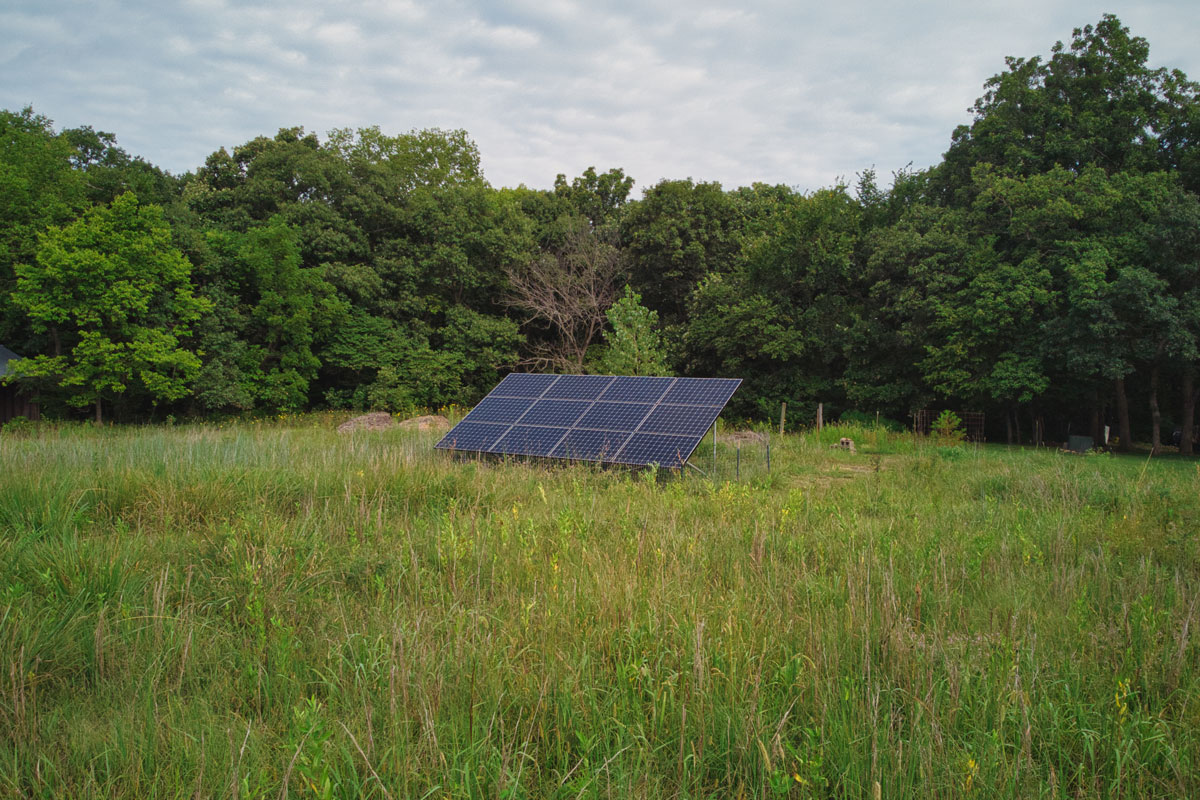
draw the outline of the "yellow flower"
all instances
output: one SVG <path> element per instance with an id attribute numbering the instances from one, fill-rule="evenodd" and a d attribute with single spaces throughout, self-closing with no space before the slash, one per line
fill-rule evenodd
<path id="1" fill-rule="evenodd" d="M 1126 700 L 1129 694 L 1130 682 L 1127 680 L 1119 680 L 1115 694 L 1115 704 L 1118 714 L 1119 723 L 1124 724 L 1128 716 L 1128 706 Z"/>

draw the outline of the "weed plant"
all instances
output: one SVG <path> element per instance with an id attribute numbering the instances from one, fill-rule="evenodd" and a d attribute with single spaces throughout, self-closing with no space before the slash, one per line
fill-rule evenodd
<path id="1" fill-rule="evenodd" d="M 0 440 L 0 797 L 458 798 L 628 797 L 1183 797 L 1200 795 L 1199 476 L 1195 462 L 1092 457 L 993 447 L 941 447 L 883 430 L 844 427 L 771 438 L 771 472 L 760 441 L 703 443 L 694 458 L 707 475 L 459 459 L 432 450 L 435 434 L 398 431 L 343 435 L 299 421 L 289 423 L 96 429 L 44 426 Z M 829 449 L 842 435 L 855 439 L 858 453 Z"/>

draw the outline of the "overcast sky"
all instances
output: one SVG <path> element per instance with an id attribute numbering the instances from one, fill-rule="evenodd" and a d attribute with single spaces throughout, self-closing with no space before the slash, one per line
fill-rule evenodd
<path id="1" fill-rule="evenodd" d="M 1200 80 L 1200 4 L 1193 0 L 1093 3 L 1059 0 L 772 2 L 509 0 L 417 0 L 246 2 L 112 2 L 108 0 L 6 0 L 0 8 L 0 107 L 17 110 L 28 104 L 61 127 L 87 125 L 116 134 L 123 148 L 177 174 L 196 169 L 211 152 L 295 125 L 323 134 L 332 128 L 378 125 L 388 134 L 433 127 L 466 129 L 479 146 L 486 178 L 495 186 L 549 187 L 557 174 L 620 166 L 644 188 L 665 177 L 720 181 L 727 189 L 761 180 L 812 191 L 874 166 L 886 184 L 892 171 L 911 163 L 918 168 L 936 163 L 988 77 L 1004 69 L 1004 56 L 1048 55 L 1052 44 L 1110 11 L 1151 44 L 1151 64 L 1178 68 Z"/>

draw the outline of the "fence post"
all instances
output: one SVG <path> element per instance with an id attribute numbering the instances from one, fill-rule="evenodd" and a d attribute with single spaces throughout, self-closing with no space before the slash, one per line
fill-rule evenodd
<path id="1" fill-rule="evenodd" d="M 782 436 L 785 430 L 786 408 L 786 400 L 781 404 L 780 427 L 780 435 Z"/>
<path id="2" fill-rule="evenodd" d="M 823 427 L 823 403 L 818 403 L 817 412 L 816 422 L 817 426 L 817 431 L 820 432 Z"/>

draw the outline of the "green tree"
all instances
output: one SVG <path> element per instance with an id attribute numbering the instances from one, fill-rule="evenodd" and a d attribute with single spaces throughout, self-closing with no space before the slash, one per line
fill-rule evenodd
<path id="1" fill-rule="evenodd" d="M 1200 88 L 1179 72 L 1148 66 L 1149 44 L 1144 38 L 1133 36 L 1117 17 L 1106 13 L 1097 24 L 1074 30 L 1070 44 L 1055 43 L 1050 58 L 1007 58 L 1007 70 L 986 81 L 984 95 L 974 104 L 975 119 L 971 125 L 958 127 L 935 182 L 951 196 L 972 190 L 971 171 L 977 163 L 990 163 L 1013 175 L 1036 175 L 1057 166 L 1076 172 L 1090 166 L 1108 171 L 1155 171 L 1195 163 L 1194 132 Z"/>
<path id="2" fill-rule="evenodd" d="M 667 325 L 676 325 L 684 320 L 688 297 L 704 277 L 711 273 L 728 273 L 739 265 L 742 252 L 744 219 L 740 205 L 716 183 L 695 183 L 691 179 L 661 182 L 647 190 L 641 200 L 630 205 L 622 220 L 622 243 L 629 256 L 631 285 L 645 297 L 648 306 L 658 311 Z"/>
<path id="3" fill-rule="evenodd" d="M 865 203 L 864 215 L 898 216 L 894 221 L 864 231 L 859 243 L 859 261 L 863 267 L 858 279 L 858 294 L 841 331 L 845 364 L 840 381 L 850 406 L 866 411 L 883 411 L 899 418 L 926 406 L 933 396 L 919 366 L 926 352 L 933 306 L 930 300 L 955 287 L 970 244 L 963 214 L 955 209 L 945 209 L 918 202 L 905 203 L 894 200 L 895 186 L 887 198 L 874 208 Z M 886 208 L 894 203 L 904 207 Z"/>
<path id="4" fill-rule="evenodd" d="M 190 277 L 191 265 L 171 243 L 171 233 L 158 206 L 140 204 L 133 193 L 119 195 L 110 206 L 95 207 L 65 228 L 53 228 L 41 237 L 35 263 L 17 265 L 18 285 L 13 297 L 39 330 L 47 331 L 53 343 L 53 352 L 17 361 L 16 374 L 28 378 L 50 378 L 66 391 L 69 404 L 94 407 L 97 424 L 102 421 L 102 400 L 123 395 L 132 388 L 143 390 L 155 401 L 175 401 L 185 396 L 200 367 L 200 359 L 180 342 L 191 334 L 191 325 L 208 309 L 208 303 L 194 295 Z"/>
<path id="5" fill-rule="evenodd" d="M 259 137 L 233 150 L 214 153 L 184 193 L 203 223 L 221 235 L 208 237 L 204 259 L 205 292 L 217 302 L 218 313 L 205 332 L 206 341 L 225 343 L 206 362 L 205 402 L 295 407 L 318 395 L 339 406 L 370 404 L 372 395 L 393 407 L 464 400 L 490 382 L 500 364 L 515 362 L 519 334 L 499 301 L 506 289 L 505 267 L 524 259 L 533 247 L 529 223 L 513 200 L 488 186 L 480 171 L 478 150 L 464 131 L 425 130 L 393 135 L 372 127 L 331 131 L 325 143 L 300 129 L 283 129 L 273 138 Z M 266 242 L 245 245 L 242 238 L 279 224 L 293 232 L 297 253 L 288 255 Z M 330 286 L 353 313 L 336 326 L 329 326 Z M 263 324 L 264 301 L 284 303 L 272 319 L 289 319 L 286 325 Z M 273 251 L 261 269 L 249 269 L 256 247 Z M 308 313 L 304 310 L 305 285 L 317 300 Z M 288 326 L 306 329 L 305 313 L 314 325 L 310 333 L 293 334 Z M 273 376 L 268 383 L 247 383 L 253 375 Z M 273 327 L 284 333 L 272 347 Z M 497 362 L 480 364 L 484 355 Z"/>
<path id="6" fill-rule="evenodd" d="M 116 134 L 94 130 L 90 125 L 64 130 L 60 134 L 72 147 L 71 163 L 82 179 L 83 186 L 92 204 L 107 204 L 126 191 L 134 192 L 142 203 L 151 203 L 166 207 L 175 203 L 179 199 L 178 182 L 168 174 L 139 157 L 132 157 L 117 145 Z"/>
<path id="7" fill-rule="evenodd" d="M 572 179 L 569 185 L 564 174 L 557 175 L 554 185 L 554 194 L 564 200 L 594 228 L 600 228 L 617 221 L 634 183 L 634 178 L 625 175 L 621 168 L 613 168 L 598 174 L 594 167 L 589 166 L 581 176 Z"/>
<path id="8" fill-rule="evenodd" d="M 346 313 L 347 303 L 336 296 L 332 286 L 323 280 L 318 269 L 302 267 L 298 233 L 277 217 L 244 233 L 211 231 L 208 242 L 222 260 L 222 283 L 208 289 L 223 323 L 204 330 L 202 341 L 207 355 L 198 398 L 207 408 L 258 407 L 274 410 L 298 410 L 308 405 L 310 388 L 321 366 L 316 349 L 330 330 Z"/>
<path id="9" fill-rule="evenodd" d="M 814 396 L 826 385 L 821 379 L 805 373 L 801 364 L 806 345 L 804 333 L 788 307 L 776 298 L 755 290 L 743 271 L 729 275 L 711 274 L 700 283 L 690 298 L 688 321 L 683 333 L 684 368 L 688 374 L 740 377 L 746 382 L 730 403 L 735 413 L 769 416 L 781 401 Z"/>
<path id="10" fill-rule="evenodd" d="M 240 250 L 239 255 L 254 285 L 256 300 L 249 310 L 248 341 L 253 342 L 248 354 L 251 361 L 247 373 L 253 386 L 253 395 L 264 405 L 275 410 L 299 410 L 307 406 L 309 385 L 316 377 L 320 362 L 315 352 L 317 342 L 344 313 L 344 304 L 337 300 L 330 285 L 321 279 L 319 270 L 302 268 L 297 233 L 277 219 L 267 226 L 251 230 Z"/>
<path id="11" fill-rule="evenodd" d="M 970 209 L 915 209 L 891 229 L 875 255 L 908 260 L 912 318 L 924 320 L 917 333 L 926 353 L 920 364 L 925 380 L 941 394 L 1003 407 L 1007 414 L 1047 396 L 1076 407 L 1093 407 L 1094 426 L 1099 427 L 1101 398 L 1114 391 L 1122 445 L 1131 440 L 1125 381 L 1141 369 L 1147 371 L 1153 440 L 1158 441 L 1157 387 L 1162 369 L 1171 362 L 1193 363 L 1198 354 L 1194 306 L 1198 261 L 1196 225 L 1197 201 L 1170 173 L 1109 172 L 1094 166 L 1076 172 L 1059 167 L 1031 176 L 1014 175 L 983 164 L 974 171 Z"/>
<path id="12" fill-rule="evenodd" d="M 20 112 L 0 110 L 0 341 L 26 352 L 36 352 L 43 344 L 31 331 L 23 311 L 11 298 L 17 282 L 16 264 L 35 262 L 39 235 L 51 226 L 68 224 L 87 205 L 85 191 L 77 171 L 72 168 L 72 145 L 65 136 L 55 133 L 51 121 L 27 107 Z"/>
<path id="13" fill-rule="evenodd" d="M 355 129 L 335 129 L 329 133 L 325 146 L 350 166 L 357 182 L 366 185 L 386 201 L 395 202 L 417 188 L 482 183 L 479 150 L 464 129 L 448 130 L 435 129 L 414 130 L 404 134 L 390 135 L 383 133 L 378 126 Z"/>
<path id="14" fill-rule="evenodd" d="M 641 305 L 641 297 L 627 285 L 623 295 L 605 313 L 611 328 L 604 331 L 605 344 L 596 362 L 596 371 L 606 374 L 643 376 L 648 375 L 669 375 L 661 336 L 657 328 L 658 316 L 656 312 Z"/>
<path id="15" fill-rule="evenodd" d="M 1189 192 L 1200 188 L 1200 164 L 1194 132 L 1200 121 L 1200 87 L 1181 72 L 1149 66 L 1150 45 L 1107 14 L 1098 23 L 1074 30 L 1069 43 L 1055 43 L 1049 58 L 1008 58 L 1006 70 L 988 80 L 971 124 L 957 129 L 943 163 L 930 171 L 923 197 L 958 213 L 969 243 L 958 268 L 914 278 L 952 285 L 950 293 L 916 289 L 927 321 L 923 373 L 936 388 L 1002 404 L 1010 415 L 1020 405 L 1050 401 L 1071 408 L 1092 406 L 1092 434 L 1097 435 L 1107 396 L 1115 400 L 1122 445 L 1132 440 L 1127 383 L 1148 391 L 1152 441 L 1157 442 L 1161 416 L 1158 401 L 1160 378 L 1176 363 L 1191 364 L 1195 337 L 1188 326 L 1194 260 L 1188 253 Z M 1192 416 L 1195 397 L 1184 368 L 1184 418 Z"/>
<path id="16" fill-rule="evenodd" d="M 336 153 L 322 146 L 318 137 L 299 128 L 281 129 L 273 138 L 258 137 L 227 152 L 224 148 L 210 155 L 194 177 L 186 182 L 182 196 L 206 227 L 242 233 L 277 216 L 297 232 L 302 266 L 310 268 L 333 262 L 353 264 L 362 262 L 369 254 L 368 237 L 362 227 L 363 215 L 351 202 L 356 184 L 350 166 Z"/>
<path id="17" fill-rule="evenodd" d="M 415 348 L 426 347 L 452 357 L 438 373 L 439 390 L 426 393 L 420 386 L 411 387 L 419 405 L 434 405 L 466 401 L 495 383 L 496 368 L 517 361 L 516 349 L 521 341 L 517 324 L 506 316 L 502 299 L 508 291 L 507 272 L 530 258 L 535 249 L 529 223 L 511 197 L 480 182 L 438 187 L 421 187 L 413 191 L 397 214 L 396 237 L 373 248 L 373 265 L 382 282 L 382 297 L 372 310 L 395 325 L 401 336 Z M 498 360 L 486 366 L 478 361 L 481 353 L 493 354 Z M 395 373 L 421 381 L 418 371 Z"/>

